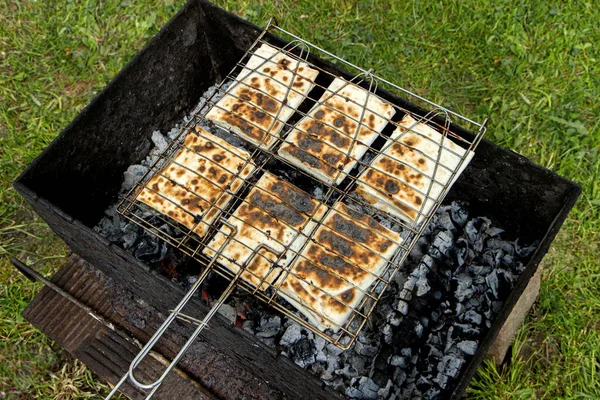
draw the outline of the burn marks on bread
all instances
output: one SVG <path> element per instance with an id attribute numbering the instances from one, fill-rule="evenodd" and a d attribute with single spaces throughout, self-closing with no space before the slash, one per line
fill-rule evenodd
<path id="1" fill-rule="evenodd" d="M 345 324 L 351 314 L 356 311 L 372 284 L 376 281 L 395 254 L 401 241 L 399 234 L 382 226 L 370 217 L 359 212 L 338 201 L 329 211 L 287 274 L 282 274 L 280 294 L 297 307 L 308 318 L 321 329 L 331 329 L 335 331 Z"/>
<path id="2" fill-rule="evenodd" d="M 268 148 L 274 144 L 285 123 L 292 115 L 314 85 L 314 80 L 318 74 L 317 70 L 310 68 L 307 63 L 296 60 L 268 45 L 262 44 L 255 52 L 225 95 L 211 108 L 206 117 L 223 128 L 228 129 L 248 140 L 258 146 Z"/>
<path id="3" fill-rule="evenodd" d="M 293 164 L 328 184 L 340 183 L 373 142 L 395 112 L 393 106 L 358 86 L 337 77 L 330 85 L 319 101 L 308 114 L 298 122 L 280 149 L 279 154 Z"/>
<path id="4" fill-rule="evenodd" d="M 235 274 L 243 267 L 242 277 L 245 281 L 264 290 L 278 277 L 284 267 L 294 259 L 294 248 L 302 246 L 319 217 L 323 214 L 325 207 L 306 193 L 288 182 L 280 179 L 269 172 L 265 172 L 203 252 L 210 257 L 214 257 L 221 248 L 219 262 Z"/>
<path id="5" fill-rule="evenodd" d="M 183 145 L 170 162 L 151 178 L 138 194 L 137 199 L 202 237 L 206 234 L 208 227 L 232 199 L 232 195 L 240 189 L 246 177 L 250 175 L 255 167 L 250 161 L 250 154 L 231 145 L 198 127 L 195 131 L 190 131 L 185 138 Z"/>

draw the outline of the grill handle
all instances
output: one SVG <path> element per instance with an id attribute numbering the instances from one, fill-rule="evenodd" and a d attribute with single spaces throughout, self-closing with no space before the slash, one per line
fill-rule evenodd
<path id="1" fill-rule="evenodd" d="M 150 399 L 160 386 L 169 373 L 172 371 L 188 349 L 207 325 L 210 320 L 224 303 L 233 291 L 244 269 L 240 268 L 236 275 L 233 277 L 227 287 L 205 316 L 202 321 L 198 321 L 198 326 L 159 378 L 153 382 L 149 383 L 141 383 L 134 375 L 136 369 L 143 360 L 152 350 L 159 340 L 171 325 L 175 319 L 180 318 L 185 319 L 185 315 L 181 312 L 213 270 L 213 266 L 218 257 L 213 257 L 197 280 L 155 333 L 143 347 L 131 363 L 128 370 L 121 378 L 105 399 L 111 399 L 119 390 L 124 383 L 128 380 L 137 388 L 145 390 L 150 390 L 145 399 Z M 237 231 L 237 228 L 226 221 L 222 222 L 231 229 L 231 232 L 219 249 L 217 254 L 221 254 L 223 250 L 228 244 Z"/>
<path id="2" fill-rule="evenodd" d="M 180 317 L 182 309 L 195 293 L 211 270 L 207 269 L 206 276 L 201 275 L 198 280 L 178 305 L 151 338 L 144 346 L 131 363 L 128 370 L 105 399 L 111 399 L 113 395 L 117 393 L 121 386 L 128 380 L 135 386 L 141 389 L 150 390 L 146 398 L 151 398 L 167 376 L 180 360 L 188 349 L 193 343 L 208 324 L 210 320 L 224 303 L 232 292 L 236 285 L 237 279 L 232 280 L 216 302 L 203 319 L 199 321 L 198 326 L 158 379 L 150 383 L 142 383 L 134 376 L 136 369 L 143 360 L 152 350 L 155 345 L 170 326 L 174 320 Z"/>

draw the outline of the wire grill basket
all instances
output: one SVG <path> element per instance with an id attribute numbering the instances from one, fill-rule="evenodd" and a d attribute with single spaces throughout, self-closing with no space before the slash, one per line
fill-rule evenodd
<path id="1" fill-rule="evenodd" d="M 351 346 L 384 292 L 485 133 L 485 127 L 414 94 L 336 56 L 277 26 L 272 20 L 204 105 L 185 126 L 144 176 L 122 200 L 117 209 L 120 214 L 206 266 L 196 282 L 130 365 L 129 370 L 109 395 L 109 399 L 127 379 L 152 395 L 236 286 L 242 288 L 309 330 L 344 349 Z M 133 372 L 176 318 L 195 323 L 198 327 L 159 379 L 147 385 L 138 381 Z M 202 321 L 187 316 L 182 310 L 212 271 L 229 280 L 229 285 Z M 398 186 L 394 179 L 379 184 L 367 173 L 380 161 L 390 160 L 408 177 L 418 176 L 419 184 Z M 396 90 L 433 110 L 423 117 L 377 96 L 380 86 Z M 274 78 L 269 67 L 280 65 L 283 54 L 286 80 L 272 81 L 277 90 L 251 84 L 254 79 L 264 83 Z M 416 202 L 400 205 L 390 201 L 384 212 L 380 202 L 399 190 L 407 190 Z M 211 110 L 236 122 L 242 129 L 217 128 L 206 116 Z M 354 73 L 354 78 L 342 79 L 326 70 L 314 55 Z M 451 118 L 477 132 L 471 141 L 450 131 Z M 429 168 L 419 168 L 391 150 L 396 144 L 418 156 L 419 161 Z M 331 141 L 322 140 L 302 128 L 316 124 L 329 128 Z M 426 141 L 436 150 L 429 153 L 406 139 L 405 133 Z M 328 269 L 315 263 L 315 254 L 333 260 Z M 348 104 L 346 114 L 332 100 L 341 98 Z M 359 100 L 346 96 L 348 88 L 363 95 Z M 389 170 L 375 169 L 376 175 L 395 177 Z M 270 32 L 289 40 L 283 48 Z M 256 96 L 251 103 L 242 90 L 247 88 Z M 333 122 L 323 123 L 323 112 L 330 113 Z M 301 152 L 295 161 L 285 149 Z M 382 187 L 395 181 L 396 186 L 384 193 Z M 316 79 L 307 78 L 306 71 L 316 71 Z M 439 140 L 427 134 L 433 128 L 439 135 Z M 261 49 L 272 48 L 278 52 L 265 53 Z M 403 213 L 394 212 L 394 207 L 404 209 Z M 206 130 L 218 132 L 218 139 Z M 229 143 L 242 144 L 243 150 Z M 310 82 L 309 88 L 298 83 Z M 307 304 L 306 297 L 316 301 Z"/>

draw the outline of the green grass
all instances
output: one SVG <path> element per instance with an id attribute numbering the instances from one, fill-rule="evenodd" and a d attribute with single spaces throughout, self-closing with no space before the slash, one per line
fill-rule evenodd
<path id="1" fill-rule="evenodd" d="M 263 26 L 270 15 L 275 15 L 282 26 L 359 65 L 374 69 L 379 75 L 475 120 L 491 116 L 487 137 L 582 185 L 583 193 L 545 260 L 541 297 L 520 333 L 509 366 L 500 371 L 490 364 L 483 366 L 468 391 L 472 398 L 600 398 L 600 269 L 599 265 L 600 199 L 600 67 L 600 10 L 594 2 L 459 1 L 437 2 L 405 1 L 348 1 L 220 0 L 216 3 Z M 55 271 L 67 249 L 29 209 L 10 186 L 14 178 L 182 5 L 182 1 L 30 1 L 0 0 L 0 255 L 15 255 L 30 262 L 42 260 L 39 265 L 45 275 Z M 79 398 L 107 392 L 90 373 L 59 350 L 20 317 L 20 313 L 40 288 L 17 275 L 4 257 L 0 261 L 0 392 L 19 398 Z"/>

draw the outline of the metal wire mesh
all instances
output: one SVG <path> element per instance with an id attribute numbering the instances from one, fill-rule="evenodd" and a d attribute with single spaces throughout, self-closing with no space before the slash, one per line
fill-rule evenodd
<path id="1" fill-rule="evenodd" d="M 238 268 L 244 271 L 237 284 L 316 334 L 343 348 L 349 347 L 368 318 L 380 297 L 418 238 L 422 229 L 439 204 L 468 153 L 474 150 L 483 133 L 482 125 L 474 140 L 469 141 L 451 132 L 448 111 L 440 108 L 422 118 L 393 103 L 395 119 L 369 108 L 369 99 L 389 103 L 375 94 L 380 78 L 364 70 L 335 90 L 330 90 L 328 83 L 339 77 L 308 61 L 309 54 L 324 51 L 297 37 L 284 48 L 275 46 L 265 34 L 266 29 L 217 89 L 222 95 L 234 97 L 239 103 L 249 100 L 236 94 L 232 88 L 241 87 L 264 97 L 263 105 L 251 103 L 252 110 L 270 116 L 267 128 L 243 114 L 222 106 L 224 102 L 210 98 L 207 107 L 197 113 L 154 164 L 148 173 L 122 201 L 118 209 L 123 215 L 205 265 L 214 259 L 228 262 L 211 263 L 215 272 L 228 279 L 236 279 Z M 324 196 L 318 200 L 305 193 L 306 201 L 314 201 L 322 211 L 313 215 L 304 213 L 302 224 L 293 226 L 271 210 L 261 211 L 279 222 L 279 229 L 294 232 L 286 241 L 270 236 L 268 241 L 277 245 L 277 250 L 264 244 L 250 248 L 233 221 L 261 232 L 265 228 L 234 212 L 244 204 L 256 207 L 249 199 L 248 193 L 264 192 L 273 202 L 278 200 L 267 189 L 257 184 L 259 177 L 275 172 L 273 164 L 295 171 L 297 178 L 288 183 L 294 185 L 299 179 L 308 182 L 318 181 L 312 173 L 293 164 L 277 150 L 283 145 L 299 146 L 286 138 L 303 121 L 315 119 L 315 110 L 324 109 L 342 113 L 327 101 L 338 96 L 339 91 L 349 86 L 362 88 L 366 95 L 362 103 L 345 96 L 345 102 L 354 103 L 361 111 L 360 116 L 344 114 L 351 125 L 351 135 L 335 123 L 327 126 L 345 140 L 351 138 L 345 164 L 352 164 L 349 173 L 323 159 L 318 161 L 335 172 L 334 183 L 342 175 L 341 184 L 324 183 Z M 401 233 L 393 244 L 398 250 L 392 257 L 385 257 L 364 243 L 354 242 L 355 246 L 374 255 L 371 259 L 384 261 L 387 266 L 376 273 L 356 260 L 345 260 L 358 270 L 371 276 L 369 288 L 358 285 L 334 270 L 318 267 L 357 291 L 362 299 L 358 304 L 347 303 L 294 271 L 293 266 L 304 260 L 316 263 L 304 250 L 315 239 L 313 235 L 320 228 L 335 204 L 340 202 L 392 223 Z M 418 216 L 412 224 L 391 213 L 383 213 L 354 192 L 361 171 L 371 167 L 364 154 L 392 156 L 385 151 L 400 141 L 364 122 L 367 113 L 385 121 L 385 125 L 398 126 L 398 117 L 408 114 L 420 123 L 426 123 L 442 134 L 436 158 L 406 144 L 400 143 L 434 163 L 434 172 L 428 175 L 403 159 L 393 159 L 398 163 L 424 176 L 428 183 L 426 190 L 412 189 L 425 199 L 420 209 L 413 210 Z M 212 135 L 195 127 L 206 120 L 206 111 L 221 108 L 226 115 L 233 115 L 262 135 L 259 143 L 236 130 L 228 133 L 249 141 L 249 153 L 233 152 L 230 145 L 222 141 L 215 142 L 215 147 L 244 164 L 235 171 L 229 170 L 184 139 L 188 134 L 210 139 Z M 290 274 L 316 293 L 352 309 L 346 323 L 331 320 L 330 316 L 322 314 L 317 317 L 326 323 L 319 325 L 298 315 L 295 308 L 289 306 L 290 296 L 282 296 L 281 287 Z M 284 54 L 286 59 L 293 59 L 292 79 L 286 84 L 277 80 L 278 86 L 285 87 L 285 100 L 292 91 L 303 98 L 302 105 L 310 105 L 294 109 L 290 118 L 279 118 L 286 105 L 271 92 L 250 83 L 248 78 L 260 77 L 273 78 L 266 67 L 275 64 L 274 54 Z M 194 213 L 151 183 L 158 177 L 204 205 L 200 213 Z M 209 169 L 220 169 L 223 178 L 221 182 L 191 168 L 180 160 L 183 152 L 195 157 Z M 169 168 L 193 174 L 200 183 L 196 188 L 218 194 L 208 199 L 168 173 Z M 302 67 L 319 71 L 307 96 L 294 87 Z M 143 190 L 154 194 L 171 205 L 162 208 L 164 214 L 158 214 L 139 199 Z M 245 247 L 251 254 L 242 262 L 225 258 L 222 253 L 227 246 Z M 248 268 L 249 262 L 258 258 L 271 265 L 271 270 L 259 274 Z M 461 159 L 458 166 L 446 166 L 440 160 L 443 150 Z M 174 207 L 195 222 L 185 225 L 168 216 Z M 211 239 L 228 231 L 226 245 L 219 249 L 211 248 Z M 265 44 L 279 51 L 267 57 L 256 50 Z M 458 153 L 443 144 L 450 139 L 466 151 Z M 358 140 L 359 133 L 375 136 L 367 146 Z M 443 181 L 439 180 L 438 168 L 447 170 L 452 177 Z M 315 136 L 310 138 L 338 152 L 334 145 Z M 281 197 L 279 204 L 289 210 L 298 207 Z M 442 188 L 441 195 L 432 197 L 430 193 L 434 184 Z M 255 69 L 248 69 L 247 64 L 251 57 L 260 61 Z M 279 104 L 275 113 L 265 105 L 269 99 Z M 353 146 L 364 147 L 357 157 L 352 155 Z M 153 214 L 160 223 L 152 222 L 143 216 Z M 423 206 L 428 202 L 434 205 L 423 213 Z M 270 27 L 280 32 L 288 33 L 275 26 Z M 222 87 L 230 81 L 229 91 Z M 353 66 L 340 60 L 344 67 Z M 334 232 L 341 237 L 344 232 Z"/>
<path id="2" fill-rule="evenodd" d="M 241 287 L 316 334 L 344 349 L 351 346 L 381 297 L 485 132 L 485 127 L 417 96 L 310 43 L 270 23 L 230 72 L 207 103 L 180 132 L 146 174 L 122 200 L 117 209 L 119 213 L 206 266 L 198 281 L 147 345 L 146 354 L 175 317 L 184 318 L 183 307 L 211 270 L 231 281 L 220 302 L 236 287 Z M 398 168 L 408 171 L 426 184 L 419 187 L 400 181 L 401 186 L 419 198 L 418 206 L 405 204 L 410 211 L 401 216 L 358 194 L 357 187 L 362 187 L 377 195 L 391 196 L 365 177 L 375 161 L 390 158 Z M 377 92 L 382 83 L 434 108 L 432 112 L 422 116 L 380 97 Z M 478 131 L 471 141 L 459 136 L 450 130 L 450 116 Z M 397 144 L 432 167 L 428 172 L 404 158 L 395 157 L 390 149 Z M 354 78 L 342 79 L 328 70 L 315 56 L 326 58 L 344 69 L 355 72 Z M 407 131 L 438 148 L 433 154 L 402 139 Z M 147 386 L 133 379 L 133 371 L 143 356 L 144 350 L 132 364 L 128 377 L 139 387 L 156 390 L 163 378 Z M 331 141 L 302 127 L 315 125 L 328 130 Z M 337 261 L 326 266 L 315 259 L 315 251 Z M 439 140 L 422 133 L 423 123 L 441 134 Z M 211 126 L 215 121 L 221 130 L 218 138 L 199 126 Z M 292 40 L 282 48 L 268 30 Z M 197 321 L 198 328 L 190 342 L 197 336 L 214 312 L 215 307 L 203 321 Z M 306 155 L 297 159 L 282 151 L 284 147 Z M 243 149 L 230 145 L 231 138 L 243 139 Z M 388 171 L 377 171 L 398 182 L 399 177 Z M 415 120 L 409 124 L 399 125 L 407 114 Z M 318 197 L 307 192 L 314 187 L 322 188 Z M 282 75 L 271 74 L 273 66 L 281 66 Z M 334 116 L 333 122 L 322 121 L 325 112 Z M 334 102 L 341 99 L 346 105 L 346 113 Z M 358 100 L 347 95 L 348 90 L 361 95 Z M 453 165 L 445 165 L 442 160 L 455 159 Z M 305 301 L 307 297 L 318 300 L 312 305 Z M 299 294 L 302 290 L 309 294 L 304 298 Z M 207 118 L 210 111 L 218 117 Z M 329 311 L 340 310 L 336 316 Z M 319 175 L 317 169 L 328 173 Z"/>

